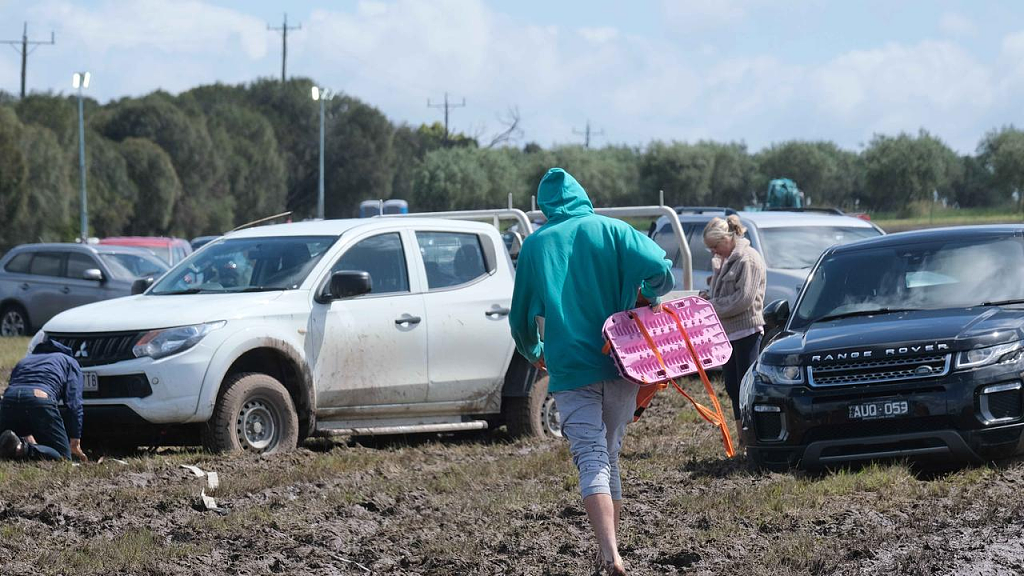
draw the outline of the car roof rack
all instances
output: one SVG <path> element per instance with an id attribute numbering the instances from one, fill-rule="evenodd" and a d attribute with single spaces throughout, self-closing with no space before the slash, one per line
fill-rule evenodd
<path id="1" fill-rule="evenodd" d="M 821 213 L 844 216 L 847 214 L 837 208 L 817 207 L 771 207 L 766 209 L 763 211 L 786 212 L 814 212 Z"/>

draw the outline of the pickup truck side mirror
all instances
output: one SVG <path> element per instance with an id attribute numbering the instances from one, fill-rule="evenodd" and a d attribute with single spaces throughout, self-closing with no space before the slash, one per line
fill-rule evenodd
<path id="1" fill-rule="evenodd" d="M 784 299 L 780 299 L 772 302 L 764 308 L 763 314 L 768 332 L 775 332 L 783 328 L 790 316 L 790 306 L 788 300 Z"/>
<path id="2" fill-rule="evenodd" d="M 137 279 L 132 283 L 131 292 L 132 295 L 142 294 L 144 292 L 154 283 L 155 279 L 151 276 Z"/>
<path id="3" fill-rule="evenodd" d="M 358 296 L 372 292 L 372 279 L 369 273 L 364 271 L 337 271 L 332 274 L 327 288 L 322 295 L 322 300 L 326 301 L 339 300 Z"/>
<path id="4" fill-rule="evenodd" d="M 83 273 L 83 279 L 90 281 L 103 282 L 104 278 L 102 271 L 98 269 L 93 268 L 91 269 L 86 269 Z"/>

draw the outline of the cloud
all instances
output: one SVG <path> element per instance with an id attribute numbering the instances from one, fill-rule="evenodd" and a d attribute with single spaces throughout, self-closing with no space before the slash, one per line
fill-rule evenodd
<path id="1" fill-rule="evenodd" d="M 594 27 L 590 28 L 582 28 L 578 30 L 579 35 L 590 42 L 599 43 L 603 43 L 611 41 L 617 38 L 619 33 L 617 29 L 613 27 Z"/>
<path id="2" fill-rule="evenodd" d="M 974 120 L 982 116 L 999 96 L 994 86 L 992 71 L 973 58 L 959 45 L 944 41 L 924 41 L 914 45 L 891 43 L 876 49 L 851 51 L 834 58 L 811 73 L 809 80 L 819 111 L 835 125 L 862 126 L 865 138 L 876 132 L 915 131 L 919 126 L 934 129 L 949 125 L 951 121 Z"/>
<path id="3" fill-rule="evenodd" d="M 661 9 L 666 18 L 676 27 L 692 30 L 710 27 L 717 27 L 744 19 L 747 15 L 747 10 L 742 0 L 662 0 Z"/>
<path id="4" fill-rule="evenodd" d="M 946 34 L 953 36 L 960 37 L 974 36 L 977 32 L 977 28 L 973 21 L 967 17 L 955 12 L 947 12 L 942 15 L 939 24 L 940 30 Z"/>

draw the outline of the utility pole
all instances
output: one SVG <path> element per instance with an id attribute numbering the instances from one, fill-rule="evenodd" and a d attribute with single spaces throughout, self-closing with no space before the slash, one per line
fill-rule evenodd
<path id="1" fill-rule="evenodd" d="M 55 39 L 54 32 L 51 31 L 51 41 L 32 41 L 28 40 L 27 31 L 27 22 L 24 23 L 23 35 L 21 40 L 6 40 L 0 42 L 11 45 L 21 54 L 21 86 L 20 95 L 23 100 L 26 94 L 26 80 L 27 56 L 40 45 L 51 45 L 55 44 Z M 34 47 L 29 51 L 30 45 Z M 16 48 L 20 43 L 20 49 Z"/>
<path id="2" fill-rule="evenodd" d="M 282 63 L 281 80 L 283 84 L 286 80 L 286 66 L 287 44 L 287 34 L 289 30 L 301 30 L 301 23 L 297 26 L 289 26 L 287 22 L 287 15 L 285 12 L 282 27 L 273 27 L 268 24 L 266 29 L 269 31 L 279 31 L 282 35 Z"/>
<path id="3" fill-rule="evenodd" d="M 604 134 L 603 131 L 597 132 L 592 132 L 590 123 L 588 118 L 586 123 L 585 130 L 581 132 L 574 129 L 574 134 L 584 136 L 584 147 L 589 149 L 592 136 L 600 136 Z"/>
<path id="4" fill-rule="evenodd" d="M 442 104 L 432 104 L 428 97 L 427 107 L 433 108 L 444 109 L 444 143 L 446 147 L 449 143 L 449 110 L 453 108 L 460 108 L 466 106 L 465 98 L 463 98 L 461 104 L 453 104 L 449 102 L 448 94 L 446 91 L 444 95 L 444 100 Z"/>

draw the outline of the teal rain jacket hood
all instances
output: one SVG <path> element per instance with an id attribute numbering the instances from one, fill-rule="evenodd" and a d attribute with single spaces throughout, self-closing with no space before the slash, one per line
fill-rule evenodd
<path id="1" fill-rule="evenodd" d="M 611 358 L 602 353 L 603 339 L 601 332 L 605 320 L 612 314 L 635 307 L 638 288 L 651 303 L 673 288 L 671 264 L 656 243 L 623 221 L 596 215 L 586 191 L 572 176 L 560 168 L 552 168 L 543 178 L 538 188 L 538 203 L 549 222 L 525 239 L 518 259 L 515 286 L 509 321 L 518 351 L 533 363 L 543 356 L 550 376 L 549 391 L 564 391 L 619 377 Z M 538 316 L 544 319 L 544 338 L 541 342 L 537 321 Z"/>

